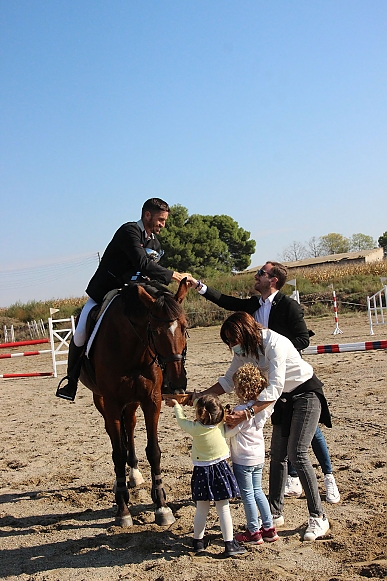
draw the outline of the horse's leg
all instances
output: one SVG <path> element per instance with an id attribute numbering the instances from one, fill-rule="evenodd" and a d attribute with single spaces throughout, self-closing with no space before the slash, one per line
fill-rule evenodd
<path id="1" fill-rule="evenodd" d="M 175 519 L 171 510 L 167 505 L 166 500 L 166 495 L 162 485 L 162 480 L 160 464 L 161 457 L 161 453 L 158 441 L 158 423 L 161 405 L 161 397 L 154 401 L 152 397 L 142 403 L 147 432 L 147 438 L 146 455 L 151 468 L 152 482 L 152 488 L 151 493 L 152 499 L 156 506 L 155 513 L 155 520 L 156 524 L 165 526 L 174 523 Z"/>
<path id="2" fill-rule="evenodd" d="M 138 407 L 139 403 L 131 403 L 126 406 L 123 413 L 126 435 L 127 463 L 129 467 L 129 487 L 132 488 L 138 486 L 144 482 L 144 478 L 138 468 L 138 461 L 135 450 L 134 432 L 137 421 L 136 416 L 136 411 Z"/>
<path id="3" fill-rule="evenodd" d="M 95 406 L 105 419 L 105 428 L 110 438 L 112 446 L 112 457 L 116 476 L 115 497 L 117 508 L 115 520 L 118 525 L 124 527 L 132 526 L 132 519 L 128 508 L 129 498 L 129 493 L 126 482 L 126 459 L 127 453 L 121 428 L 121 410 L 111 402 L 107 403 L 104 398 L 94 393 L 93 396 Z"/>

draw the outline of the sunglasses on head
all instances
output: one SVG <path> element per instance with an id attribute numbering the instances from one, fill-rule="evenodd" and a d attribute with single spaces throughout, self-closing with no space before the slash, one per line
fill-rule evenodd
<path id="1" fill-rule="evenodd" d="M 264 268 L 260 268 L 257 272 L 256 275 L 261 276 L 265 275 L 265 274 L 269 276 L 271 278 L 275 276 L 276 275 L 271 274 L 264 270 L 262 269 Z"/>

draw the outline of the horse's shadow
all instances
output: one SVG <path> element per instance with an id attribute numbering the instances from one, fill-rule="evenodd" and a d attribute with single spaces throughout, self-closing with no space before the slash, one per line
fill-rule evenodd
<path id="1" fill-rule="evenodd" d="M 2 564 L 2 573 L 4 577 L 25 574 L 31 575 L 41 572 L 56 569 L 94 568 L 138 564 L 144 560 L 151 561 L 162 557 L 168 561 L 192 550 L 191 536 L 178 535 L 166 528 L 149 531 L 149 526 L 141 521 L 141 514 L 153 512 L 154 504 L 135 504 L 131 509 L 134 525 L 130 528 L 124 529 L 114 526 L 114 506 L 105 509 L 43 514 L 29 517 L 15 517 L 7 514 L 0 518 L 0 536 L 4 539 L 14 536 L 23 537 L 23 547 L 8 550 L 4 547 L 0 552 L 0 557 Z M 54 537 L 56 531 L 67 531 L 70 537 L 76 531 L 81 534 L 80 538 L 30 545 L 26 539 L 30 535 L 36 535 L 39 530 L 46 536 Z M 38 493 L 34 492 L 26 492 L 18 494 L 5 494 L 0 496 L 0 503 L 10 503 L 28 499 L 34 500 Z M 93 536 L 86 536 L 86 529 L 102 529 Z M 185 502 L 172 503 L 174 510 L 178 510 Z M 49 490 L 47 494 L 56 494 L 61 490 Z M 81 535 L 84 528 L 85 534 Z"/>

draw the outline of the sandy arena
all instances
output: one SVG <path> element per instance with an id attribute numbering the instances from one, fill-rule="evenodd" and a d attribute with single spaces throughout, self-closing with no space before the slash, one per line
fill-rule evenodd
<path id="1" fill-rule="evenodd" d="M 149 468 L 145 458 L 144 422 L 140 413 L 136 431 L 137 449 L 145 484 L 131 492 L 133 527 L 125 530 L 114 526 L 113 469 L 110 444 L 100 415 L 94 407 L 90 391 L 81 385 L 74 405 L 54 397 L 57 382 L 55 378 L 1 379 L 1 415 L 2 433 L 0 458 L 1 472 L 1 543 L 0 578 L 12 581 L 114 581 L 118 580 L 165 581 L 280 581 L 359 581 L 365 578 L 387 579 L 386 516 L 387 491 L 386 480 L 387 449 L 386 444 L 387 350 L 305 356 L 323 381 L 333 420 L 333 429 L 324 428 L 341 497 L 340 504 L 328 505 L 325 498 L 322 474 L 313 455 L 323 501 L 331 526 L 326 537 L 313 543 L 302 542 L 301 536 L 307 521 L 306 497 L 285 500 L 285 526 L 279 529 L 280 541 L 247 547 L 246 555 L 231 559 L 222 559 L 223 544 L 215 509 L 211 510 L 207 532 L 210 542 L 206 555 L 198 558 L 191 553 L 194 507 L 190 494 L 191 464 L 189 454 L 190 438 L 177 427 L 172 410 L 163 405 L 159 432 L 165 490 L 177 522 L 166 529 L 155 526 L 149 483 Z M 219 327 L 190 329 L 187 364 L 189 389 L 203 389 L 214 383 L 227 368 L 231 355 L 219 337 Z M 370 336 L 366 314 L 340 316 L 341 335 L 333 335 L 335 324 L 333 318 L 307 319 L 308 327 L 316 332 L 312 345 L 387 340 L 387 325 L 375 327 L 375 336 Z M 0 360 L 0 374 L 51 370 L 50 355 Z M 244 529 L 243 505 L 237 499 L 231 506 L 235 532 Z M 269 422 L 265 427 L 267 449 L 272 428 Z M 263 486 L 267 492 L 268 450 Z M 225 395 L 221 401 L 233 403 L 233 399 Z M 185 408 L 191 418 L 193 408 Z"/>

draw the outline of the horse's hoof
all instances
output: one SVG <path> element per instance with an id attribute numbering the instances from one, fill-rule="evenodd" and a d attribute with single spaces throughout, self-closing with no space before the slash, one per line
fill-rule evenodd
<path id="1" fill-rule="evenodd" d="M 132 518 L 130 514 L 123 516 L 118 516 L 115 518 L 115 522 L 116 526 L 121 526 L 119 527 L 125 528 L 133 526 L 133 523 Z"/>
<path id="2" fill-rule="evenodd" d="M 160 508 L 155 510 L 155 523 L 160 526 L 166 526 L 174 523 L 175 522 L 175 518 L 173 514 L 171 509 L 168 507 L 162 507 Z"/>
<path id="3" fill-rule="evenodd" d="M 141 473 L 138 469 L 132 468 L 130 468 L 129 473 L 128 479 L 128 483 L 130 488 L 133 488 L 140 485 L 144 483 L 144 479 Z"/>

